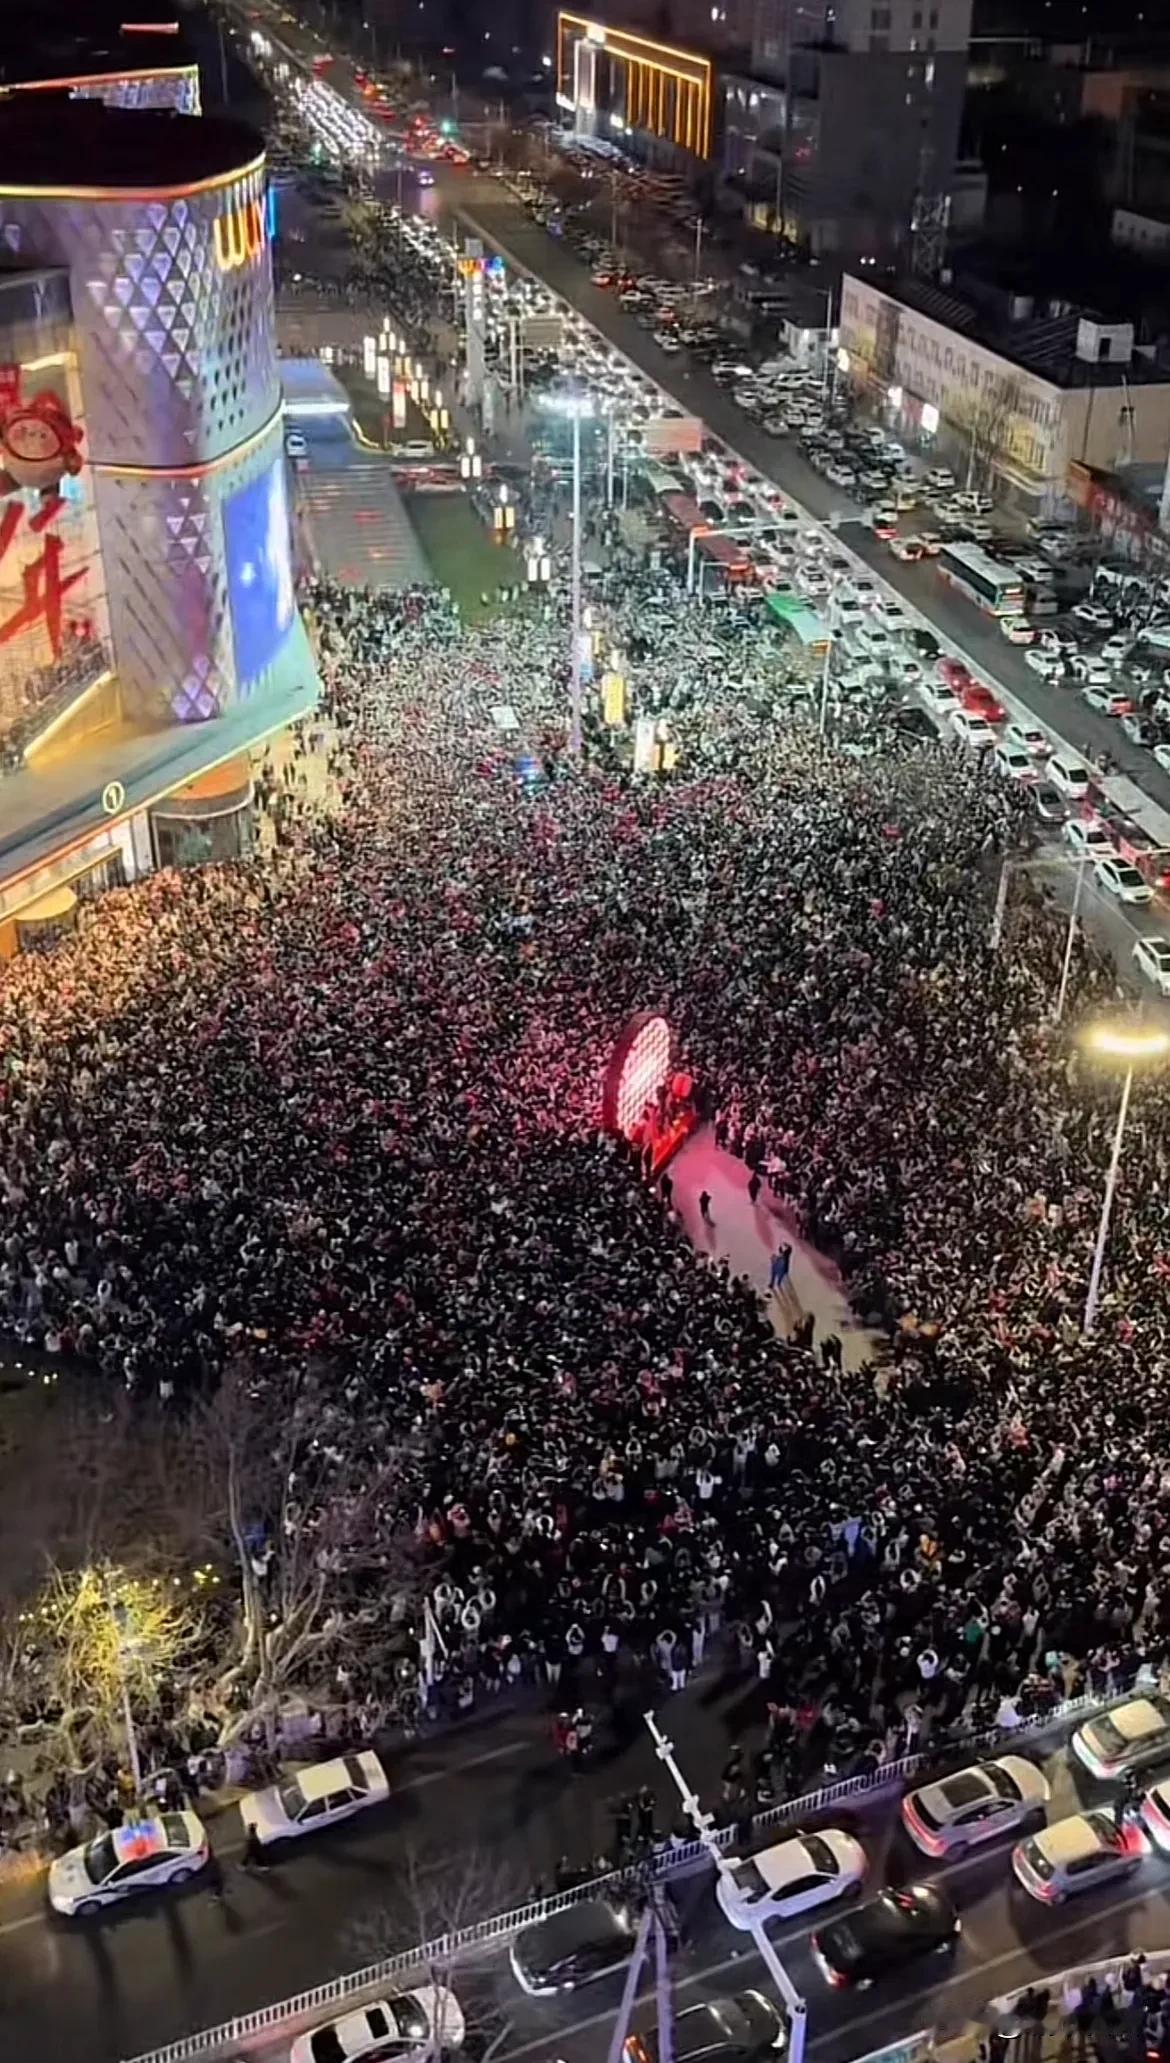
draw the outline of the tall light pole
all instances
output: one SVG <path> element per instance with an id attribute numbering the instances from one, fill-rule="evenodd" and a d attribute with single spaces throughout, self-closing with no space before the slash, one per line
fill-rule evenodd
<path id="1" fill-rule="evenodd" d="M 702 1810 L 699 1799 L 689 1786 L 675 1758 L 673 1744 L 662 1732 L 653 1713 L 645 1713 L 645 1722 L 655 1743 L 656 1753 L 677 1787 L 684 1809 L 700 1841 L 710 1856 L 718 1873 L 731 1881 L 738 1894 L 734 1874 L 715 1837 L 713 1816 Z M 803 1996 L 798 1993 L 762 1923 L 757 1921 L 749 1930 L 760 1957 L 780 1992 L 789 2016 L 789 2037 L 786 2063 L 803 2063 L 807 2030 L 807 2007 Z"/>
<path id="2" fill-rule="evenodd" d="M 571 555 L 571 627 L 570 724 L 569 745 L 571 754 L 579 758 L 582 748 L 582 629 L 581 474 L 581 421 L 592 414 L 592 398 L 586 393 L 573 396 L 565 403 L 573 424 L 572 522 Z"/>
<path id="3" fill-rule="evenodd" d="M 128 1757 L 136 1801 L 142 1799 L 142 1774 L 126 1662 L 136 1656 L 128 1609 L 124 1603 L 115 1599 L 108 1577 L 106 1583 L 106 1600 L 113 1631 L 113 1642 L 126 1737 Z"/>
<path id="4" fill-rule="evenodd" d="M 1087 854 L 1082 854 L 1078 865 L 1076 885 L 1070 912 L 1063 957 L 1061 975 L 1054 1012 L 1054 1022 L 1059 1023 L 1063 1015 L 1070 978 L 1072 957 L 1078 916 L 1088 865 Z"/>
<path id="5" fill-rule="evenodd" d="M 1102 1024 L 1089 1033 L 1086 1042 L 1090 1049 L 1103 1057 L 1117 1062 L 1124 1068 L 1123 1083 L 1083 1318 L 1083 1331 L 1086 1335 L 1092 1332 L 1096 1320 L 1102 1274 L 1135 1070 L 1139 1066 L 1156 1062 L 1170 1052 L 1170 1032 L 1155 1027 Z"/>
<path id="6" fill-rule="evenodd" d="M 818 734 L 824 736 L 826 730 L 831 669 L 839 618 L 839 612 L 835 603 L 831 606 L 827 640 L 822 670 L 821 687 L 818 715 Z"/>

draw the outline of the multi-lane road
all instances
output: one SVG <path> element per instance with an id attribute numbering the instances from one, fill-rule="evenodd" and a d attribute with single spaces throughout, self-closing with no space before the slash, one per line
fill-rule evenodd
<path id="1" fill-rule="evenodd" d="M 240 1868 L 241 1822 L 231 1805 L 210 1820 L 211 1838 L 226 1871 L 226 1898 L 218 1902 L 198 1879 L 182 1889 L 132 1902 L 90 1922 L 64 1921 L 48 1913 L 40 1878 L 0 1889 L 0 2019 L 7 2054 L 33 2057 L 59 2050 L 75 2063 L 113 2063 L 297 1992 L 525 1900 L 538 1882 L 547 1889 L 562 1854 L 581 1864 L 606 1848 L 612 1831 L 609 1803 L 645 1781 L 657 1785 L 663 1825 L 677 1803 L 641 1724 L 639 1686 L 630 1685 L 627 1729 L 597 1767 L 575 1777 L 552 1750 L 546 1716 L 518 1713 L 392 1759 L 390 1805 L 284 1854 L 263 1874 Z M 804 1925 L 779 1930 L 775 1939 L 810 2002 L 810 2034 L 817 2056 L 838 2063 L 926 2024 L 958 2025 L 988 1997 L 1088 1955 L 1170 1944 L 1170 1866 L 1152 1854 L 1117 1895 L 1052 1912 L 1033 1903 L 1014 1882 L 1006 1843 L 942 1872 L 965 1920 L 959 1954 L 858 1999 L 830 1992 L 811 1962 Z M 500 2063 L 527 2057 L 591 2063 L 621 1988 L 607 1981 L 562 2001 L 530 2000 L 516 1987 L 504 1948 L 481 1952 L 460 1970 L 458 1983 L 477 2033 Z M 749 1944 L 722 1920 L 706 1869 L 678 1888 L 685 1933 L 675 1969 L 680 2003 L 765 1980 Z M 688 1775 L 712 1798 L 729 1743 L 743 1727 L 752 1690 L 707 1679 L 665 1705 L 665 1718 Z M 899 1827 L 897 1790 L 891 1787 L 853 1802 L 836 1817 L 856 1830 L 869 1852 L 871 1888 L 924 1875 L 926 1867 Z M 1051 1818 L 1105 1796 L 1053 1736 L 1031 1748 L 1052 1785 Z"/>

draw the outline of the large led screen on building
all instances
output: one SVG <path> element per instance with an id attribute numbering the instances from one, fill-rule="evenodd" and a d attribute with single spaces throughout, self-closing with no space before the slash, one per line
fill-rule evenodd
<path id="1" fill-rule="evenodd" d="M 295 605 L 284 460 L 279 455 L 268 471 L 230 497 L 224 507 L 224 526 L 237 678 L 242 685 L 252 681 L 272 663 L 291 624 Z"/>

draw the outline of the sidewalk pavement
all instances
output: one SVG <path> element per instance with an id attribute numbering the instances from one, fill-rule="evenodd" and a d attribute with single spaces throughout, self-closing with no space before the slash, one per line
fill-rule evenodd
<path id="1" fill-rule="evenodd" d="M 789 1336 L 804 1313 L 816 1316 L 814 1345 L 831 1333 L 841 1339 L 844 1366 L 852 1371 L 888 1359 L 888 1344 L 881 1335 L 864 1327 L 852 1312 L 837 1270 L 802 1238 L 790 1213 L 764 1183 L 753 1207 L 747 1190 L 751 1172 L 742 1160 L 716 1145 L 714 1128 L 708 1124 L 695 1133 L 670 1164 L 674 1206 L 699 1254 L 714 1259 L 727 1258 L 734 1273 L 747 1277 L 765 1300 L 777 1331 Z M 784 1242 L 792 1245 L 789 1283 L 779 1292 L 769 1291 L 770 1258 Z M 711 1224 L 702 1221 L 698 1198 L 705 1189 L 710 1195 Z"/>

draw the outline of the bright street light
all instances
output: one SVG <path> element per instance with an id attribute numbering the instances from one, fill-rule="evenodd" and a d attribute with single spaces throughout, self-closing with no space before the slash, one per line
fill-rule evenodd
<path id="1" fill-rule="evenodd" d="M 1170 1032 L 1153 1025 L 1119 1025 L 1100 1023 L 1089 1028 L 1085 1035 L 1085 1043 L 1088 1048 L 1104 1057 L 1122 1060 L 1130 1068 L 1162 1058 L 1170 1051 Z"/>
<path id="2" fill-rule="evenodd" d="M 1163 1059 L 1170 1051 L 1170 1032 L 1153 1025 L 1110 1023 L 1106 1021 L 1091 1026 L 1086 1032 L 1084 1042 L 1088 1050 L 1106 1059 L 1120 1063 L 1124 1069 L 1123 1085 L 1084 1312 L 1082 1329 L 1086 1335 L 1092 1331 L 1096 1318 L 1104 1260 L 1135 1070 Z"/>

